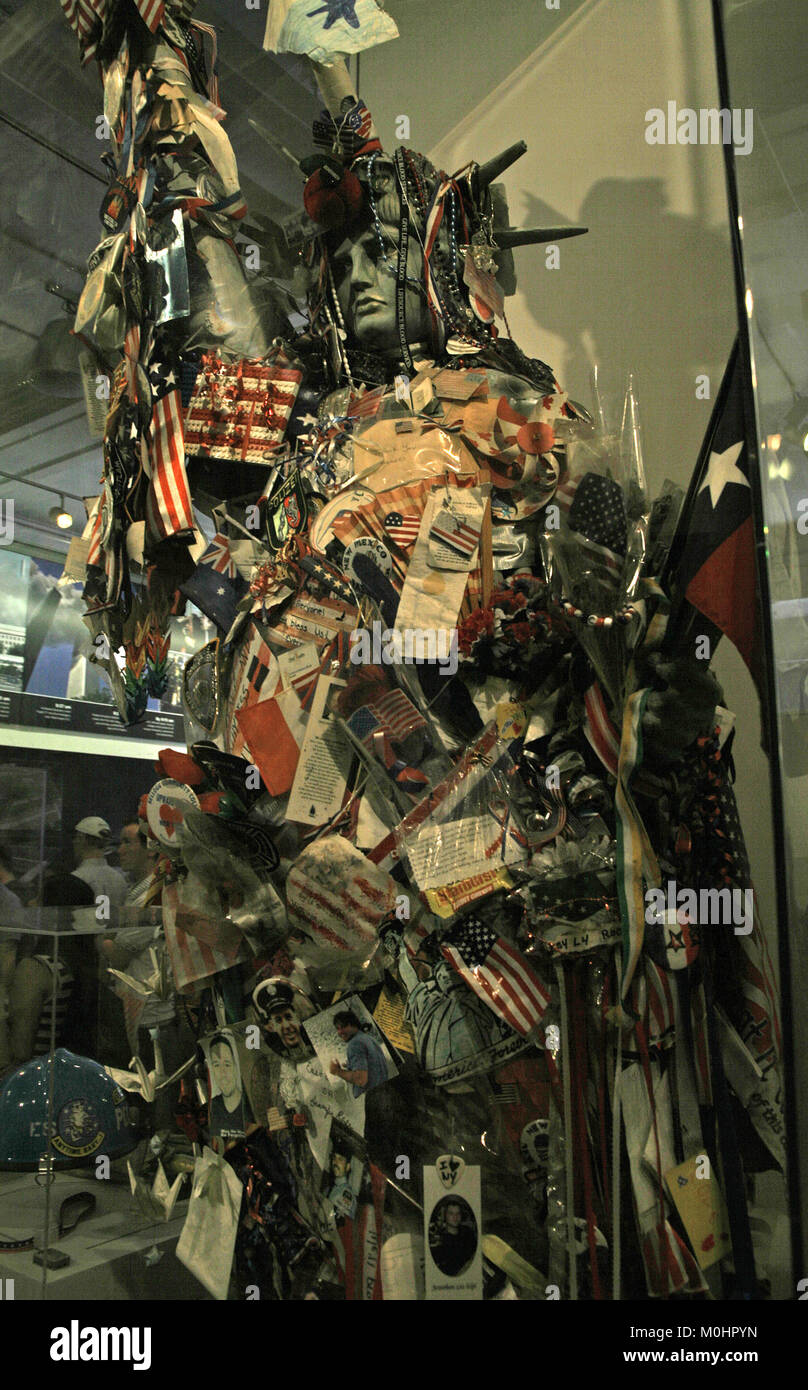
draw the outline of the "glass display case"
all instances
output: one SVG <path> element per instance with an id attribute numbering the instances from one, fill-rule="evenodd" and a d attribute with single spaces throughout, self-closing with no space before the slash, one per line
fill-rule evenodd
<path id="1" fill-rule="evenodd" d="M 13 165 L 35 169 L 0 222 L 10 317 L 0 322 L 0 589 L 0 717 L 8 745 L 63 727 L 85 736 L 68 781 L 10 751 L 0 772 L 4 920 L 0 922 L 0 1274 L 21 1301 L 528 1301 L 645 1306 L 634 1319 L 693 1321 L 718 1303 L 777 1304 L 797 1298 L 805 1254 L 802 1070 L 805 852 L 801 837 L 806 691 L 803 488 L 808 440 L 801 218 L 803 12 L 794 0 L 489 5 L 435 0 L 246 6 L 223 0 L 66 0 L 35 17 L 20 3 L 0 24 L 0 134 Z M 116 727 L 129 742 L 154 738 L 154 771 L 91 756 Z M 85 515 L 60 542 L 41 491 Z M 53 104 L 57 78 L 75 98 L 64 122 Z"/>

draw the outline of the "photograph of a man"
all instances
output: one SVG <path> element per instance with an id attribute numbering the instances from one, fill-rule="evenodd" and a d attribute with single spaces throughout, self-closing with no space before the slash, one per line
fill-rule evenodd
<path id="1" fill-rule="evenodd" d="M 463 1273 L 475 1255 L 478 1239 L 476 1222 L 471 1208 L 464 1199 L 450 1196 L 441 1200 L 434 1208 L 429 1228 L 429 1247 L 432 1258 L 440 1271 L 448 1277 L 457 1277 Z"/>
<path id="2" fill-rule="evenodd" d="M 332 1146 L 330 1162 L 330 1175 L 331 1183 L 327 1198 L 337 1219 L 351 1219 L 356 1215 L 357 1198 L 352 1179 L 352 1171 L 353 1155 L 346 1145 L 337 1143 Z"/>
<path id="3" fill-rule="evenodd" d="M 283 979 L 273 978 L 260 983 L 253 992 L 253 1004 L 264 1026 L 264 1037 L 273 1050 L 289 1060 L 301 1060 L 311 1055 L 311 1047 L 302 1029 L 302 1019 L 313 1012 L 313 1007 L 300 991 Z"/>
<path id="4" fill-rule="evenodd" d="M 387 1058 L 380 1044 L 373 1035 L 371 1023 L 361 1021 L 354 1010 L 341 1010 L 333 1015 L 333 1023 L 340 1040 L 347 1045 L 347 1062 L 343 1065 L 337 1057 L 331 1061 L 330 1072 L 352 1085 L 354 1098 L 365 1094 L 388 1079 L 388 1069 Z"/>
<path id="5" fill-rule="evenodd" d="M 231 1033 L 221 1032 L 213 1036 L 206 1046 L 212 1084 L 210 1106 L 210 1136 L 226 1140 L 244 1137 L 247 1125 L 250 1121 L 247 1105 L 243 1089 L 236 1045 Z"/>

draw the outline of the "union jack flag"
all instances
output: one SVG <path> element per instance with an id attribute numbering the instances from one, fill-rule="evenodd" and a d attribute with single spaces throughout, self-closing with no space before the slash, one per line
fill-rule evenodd
<path id="1" fill-rule="evenodd" d="M 218 532 L 212 540 L 200 559 L 198 563 L 209 565 L 216 572 L 224 575 L 230 579 L 236 579 L 238 571 L 231 554 L 229 538 Z"/>

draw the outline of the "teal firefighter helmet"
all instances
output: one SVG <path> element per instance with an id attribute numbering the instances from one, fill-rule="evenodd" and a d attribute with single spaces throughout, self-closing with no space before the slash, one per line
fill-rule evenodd
<path id="1" fill-rule="evenodd" d="M 0 1094 L 0 1169 L 23 1170 L 38 1169 L 43 1155 L 49 1154 L 55 1167 L 75 1167 L 91 1162 L 99 1155 L 116 1158 L 133 1151 L 138 1138 L 131 1124 L 125 1094 L 99 1063 L 59 1047 L 53 1055 L 52 1107 L 50 1127 L 48 1123 L 51 1068 L 48 1054 L 34 1059 L 9 1076 Z"/>

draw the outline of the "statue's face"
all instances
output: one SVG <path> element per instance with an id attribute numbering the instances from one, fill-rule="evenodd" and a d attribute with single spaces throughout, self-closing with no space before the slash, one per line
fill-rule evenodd
<path id="1" fill-rule="evenodd" d="M 390 202 L 397 199 L 391 174 L 373 182 L 380 202 L 385 259 L 374 221 L 364 221 L 330 254 L 330 263 L 340 307 L 351 342 L 361 350 L 395 358 L 401 356 L 396 310 L 396 270 L 399 232 L 397 220 L 389 220 Z M 406 328 L 408 344 L 430 343 L 431 321 L 424 292 L 408 282 L 406 293 Z M 407 275 L 420 286 L 424 286 L 424 262 L 419 240 L 411 225 L 408 249 Z"/>

